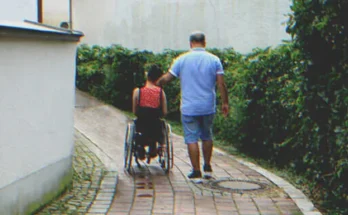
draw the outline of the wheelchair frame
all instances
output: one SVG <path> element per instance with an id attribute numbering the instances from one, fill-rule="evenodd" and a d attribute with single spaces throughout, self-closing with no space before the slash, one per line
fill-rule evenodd
<path id="1" fill-rule="evenodd" d="M 172 131 L 171 130 L 171 126 L 166 121 L 162 120 L 163 124 L 163 128 L 164 142 L 162 145 L 164 147 L 158 147 L 162 150 L 157 152 L 158 160 L 162 168 L 166 174 L 169 173 L 170 169 L 173 168 L 174 163 L 173 148 L 173 144 L 171 138 Z M 133 156 L 138 166 L 141 167 L 138 159 L 136 153 L 136 144 L 137 135 L 142 135 L 136 131 L 135 119 L 133 121 L 128 123 L 125 136 L 124 147 L 124 167 L 129 173 L 132 167 Z"/>

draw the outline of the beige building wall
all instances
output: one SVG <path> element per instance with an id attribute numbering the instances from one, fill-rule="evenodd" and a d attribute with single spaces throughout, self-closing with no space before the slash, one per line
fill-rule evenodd
<path id="1" fill-rule="evenodd" d="M 0 22 L 1 20 L 12 21 L 22 21 L 25 19 L 33 21 L 37 21 L 37 1 L 35 0 L 0 0 Z"/>
<path id="2" fill-rule="evenodd" d="M 43 23 L 46 24 L 53 26 L 59 27 L 62 22 L 68 22 L 69 24 L 69 16 L 70 0 L 43 0 Z"/>
<path id="3" fill-rule="evenodd" d="M 145 49 L 159 52 L 166 48 L 175 49 L 188 49 L 188 36 L 192 31 L 201 30 L 206 33 L 208 46 L 220 48 L 233 47 L 238 51 L 246 53 L 257 47 L 277 46 L 284 39 L 291 39 L 285 32 L 285 25 L 281 24 L 287 20 L 286 14 L 290 13 L 290 0 L 177 0 L 73 0 L 73 24 L 75 28 L 84 32 L 85 36 L 81 43 L 104 45 L 119 44 L 129 48 Z"/>

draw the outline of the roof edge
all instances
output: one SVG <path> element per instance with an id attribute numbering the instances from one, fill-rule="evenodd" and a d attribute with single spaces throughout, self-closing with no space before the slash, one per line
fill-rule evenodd
<path id="1" fill-rule="evenodd" d="M 61 28 L 62 27 L 57 27 L 45 24 L 32 21 L 28 20 L 24 20 L 25 23 L 27 23 L 38 26 L 43 27 L 54 30 L 62 31 L 68 33 L 76 35 L 84 36 L 83 32 L 71 29 Z"/>
<path id="2" fill-rule="evenodd" d="M 8 22 L 4 24 L 0 23 L 0 37 L 12 37 L 40 39 L 49 40 L 53 40 L 70 41 L 79 42 L 81 37 L 85 35 L 81 32 L 63 28 L 56 27 L 27 20 L 24 20 L 24 22 L 14 23 Z"/>

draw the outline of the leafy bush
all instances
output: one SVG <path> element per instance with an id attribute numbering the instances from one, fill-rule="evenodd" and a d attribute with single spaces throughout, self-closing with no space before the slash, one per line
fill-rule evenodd
<path id="1" fill-rule="evenodd" d="M 122 109 L 129 110 L 131 109 L 131 96 L 134 88 L 142 85 L 145 79 L 144 74 L 144 67 L 148 57 L 151 57 L 153 54 L 149 52 L 145 52 L 132 51 L 117 45 L 110 46 L 105 48 L 98 46 L 89 47 L 85 45 L 83 45 L 78 48 L 77 63 L 77 73 L 76 84 L 79 89 L 90 92 L 93 95 L 101 99 Z"/>
<path id="2" fill-rule="evenodd" d="M 227 72 L 226 79 L 229 86 L 229 92 L 232 108 L 232 113 L 229 120 L 225 121 L 219 115 L 216 126 L 219 137 L 233 143 L 243 151 L 247 152 L 252 155 L 259 157 L 285 165 L 294 159 L 288 156 L 295 155 L 289 152 L 290 145 L 288 137 L 295 133 L 295 128 L 300 119 L 299 114 L 301 110 L 301 94 L 300 87 L 302 83 L 301 75 L 303 66 L 300 62 L 295 60 L 296 55 L 294 54 L 292 45 L 284 45 L 272 50 L 268 48 L 264 50 L 257 49 L 252 53 L 244 57 L 232 70 Z"/>
<path id="3" fill-rule="evenodd" d="M 306 1 L 294 0 L 292 8 L 294 14 L 289 21 L 288 32 L 294 37 L 294 46 L 301 50 L 301 58 L 306 62 L 307 67 L 303 75 L 304 80 L 302 90 L 304 97 L 303 103 L 304 107 L 303 118 L 302 122 L 303 128 L 299 130 L 301 138 L 305 141 L 303 145 L 308 150 L 305 155 L 303 161 L 308 171 L 308 177 L 314 180 L 317 185 L 317 191 L 327 191 L 327 193 L 320 193 L 326 197 L 324 203 L 331 207 L 336 207 L 340 214 L 348 213 L 347 207 L 348 203 L 348 116 L 347 112 L 348 102 L 348 91 L 347 87 L 348 73 L 348 1 L 344 0 Z"/>

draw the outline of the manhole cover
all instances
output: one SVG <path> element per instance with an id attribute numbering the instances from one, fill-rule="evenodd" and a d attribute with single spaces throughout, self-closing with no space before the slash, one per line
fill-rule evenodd
<path id="1" fill-rule="evenodd" d="M 232 189 L 237 190 L 235 189 L 246 190 L 251 190 L 260 189 L 261 187 L 260 185 L 249 182 L 231 181 L 223 181 L 219 183 L 218 182 L 218 186 L 228 189 Z"/>
<path id="2" fill-rule="evenodd" d="M 245 180 L 231 179 L 222 179 L 220 180 L 216 180 L 209 183 L 209 184 L 212 189 L 216 189 L 224 191 L 235 192 L 241 192 L 254 191 L 266 189 L 267 185 L 259 182 Z"/>

